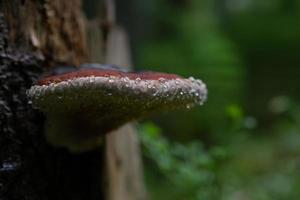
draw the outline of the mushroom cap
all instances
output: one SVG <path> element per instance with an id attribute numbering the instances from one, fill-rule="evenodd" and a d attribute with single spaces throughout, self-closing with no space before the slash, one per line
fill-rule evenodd
<path id="1" fill-rule="evenodd" d="M 200 80 L 191 77 L 186 79 L 174 74 L 170 74 L 150 72 L 132 73 L 113 70 L 85 69 L 80 70 L 44 78 L 38 81 L 37 85 L 32 86 L 28 91 L 28 96 L 34 107 L 39 109 L 47 115 L 47 138 L 53 144 L 60 146 L 66 146 L 70 149 L 76 151 L 89 150 L 99 143 L 99 136 L 109 132 L 130 121 L 148 116 L 152 114 L 182 108 L 186 108 L 190 109 L 196 105 L 202 105 L 205 101 L 207 97 L 207 92 L 206 85 Z"/>

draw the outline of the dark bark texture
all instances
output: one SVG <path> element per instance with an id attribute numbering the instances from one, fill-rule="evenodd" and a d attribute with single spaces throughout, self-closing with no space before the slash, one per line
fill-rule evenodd
<path id="1" fill-rule="evenodd" d="M 35 0 L 1 0 L 0 5 L 0 123 L 0 200 L 40 200 L 53 199 L 60 200 L 64 199 L 81 200 L 103 199 L 102 171 L 103 167 L 103 151 L 99 149 L 91 152 L 79 154 L 71 154 L 65 149 L 53 148 L 46 143 L 43 132 L 44 118 L 42 114 L 31 108 L 26 97 L 26 91 L 46 69 L 53 66 L 66 64 L 75 65 L 83 62 L 86 58 L 85 39 L 82 20 L 80 13 L 80 1 L 76 0 L 68 1 L 53 0 L 49 1 Z"/>
<path id="2" fill-rule="evenodd" d="M 96 1 L 104 6 L 104 12 L 95 19 L 88 21 L 82 16 L 80 0 L 0 0 L 0 200 L 98 200 L 102 199 L 117 200 L 131 200 L 146 199 L 146 194 L 143 183 L 143 177 L 138 139 L 133 127 L 128 125 L 104 137 L 105 145 L 89 152 L 73 154 L 63 148 L 54 148 L 46 142 L 44 134 L 44 125 L 45 119 L 43 114 L 32 108 L 26 97 L 26 91 L 43 73 L 56 66 L 76 66 L 82 63 L 93 62 L 116 64 L 127 66 L 131 65 L 130 58 L 130 50 L 126 33 L 114 23 L 114 0 Z"/>

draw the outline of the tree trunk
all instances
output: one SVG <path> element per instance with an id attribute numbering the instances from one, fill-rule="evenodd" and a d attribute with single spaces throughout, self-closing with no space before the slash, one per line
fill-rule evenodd
<path id="1" fill-rule="evenodd" d="M 30 200 L 65 199 L 79 200 L 120 199 L 144 199 L 145 195 L 142 179 L 142 173 L 137 139 L 133 128 L 128 125 L 107 136 L 106 145 L 88 153 L 72 154 L 64 148 L 54 148 L 45 141 L 44 134 L 44 118 L 42 114 L 31 108 L 27 101 L 26 91 L 38 78 L 43 72 L 54 66 L 77 65 L 81 63 L 93 61 L 104 62 L 113 62 L 115 57 L 121 59 L 117 64 L 129 65 L 129 54 L 128 47 L 114 55 L 115 49 L 119 43 L 115 38 L 113 43 L 109 38 L 113 38 L 114 28 L 107 32 L 104 28 L 92 27 L 99 32 L 91 32 L 89 27 L 86 34 L 86 28 L 95 23 L 87 22 L 81 13 L 81 0 L 1 0 L 0 5 L 0 151 L 0 200 L 26 199 Z M 87 40 L 86 36 L 97 35 L 91 39 Z M 99 46 L 94 44 L 99 42 Z"/>
<path id="2" fill-rule="evenodd" d="M 133 126 L 128 124 L 106 136 L 106 158 L 109 181 L 108 190 L 108 199 L 111 200 L 120 200 L 118 199 L 127 200 L 146 199 L 146 194 L 144 189 L 142 172 L 141 167 L 141 159 L 139 153 L 140 151 L 137 136 Z M 110 31 L 107 43 L 107 52 L 106 61 L 109 63 L 127 67 L 131 66 L 130 54 L 129 49 L 129 44 L 125 32 L 119 27 L 113 26 Z"/>

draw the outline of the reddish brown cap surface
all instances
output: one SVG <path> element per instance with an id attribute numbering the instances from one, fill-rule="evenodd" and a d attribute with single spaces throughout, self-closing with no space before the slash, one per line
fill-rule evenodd
<path id="1" fill-rule="evenodd" d="M 38 81 L 38 85 L 48 85 L 52 83 L 59 83 L 59 82 L 71 80 L 82 77 L 89 77 L 93 76 L 98 77 L 108 77 L 112 76 L 121 78 L 122 77 L 126 77 L 132 80 L 139 78 L 143 80 L 157 80 L 160 78 L 168 79 L 168 80 L 172 79 L 181 78 L 181 77 L 175 74 L 171 74 L 152 72 L 146 72 L 134 73 L 124 72 L 113 70 L 98 70 L 86 69 L 88 70 L 84 70 L 76 71 L 64 74 L 47 77 L 44 78 Z"/>

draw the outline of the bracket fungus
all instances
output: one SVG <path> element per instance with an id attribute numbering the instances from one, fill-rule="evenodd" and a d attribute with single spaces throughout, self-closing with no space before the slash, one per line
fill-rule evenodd
<path id="1" fill-rule="evenodd" d="M 174 74 L 170 74 L 153 72 L 126 72 L 115 69 L 101 69 L 84 67 L 74 71 L 52 75 L 41 79 L 26 92 L 34 107 L 39 109 L 46 114 L 47 118 L 46 127 L 46 132 L 48 141 L 57 146 L 64 146 L 73 151 L 83 151 L 91 149 L 101 143 L 101 138 L 100 136 L 117 128 L 127 122 L 145 117 L 153 114 L 180 108 L 191 108 L 196 105 L 202 105 L 205 101 L 207 97 L 207 92 L 206 85 L 200 80 L 191 77 L 186 79 Z"/>

